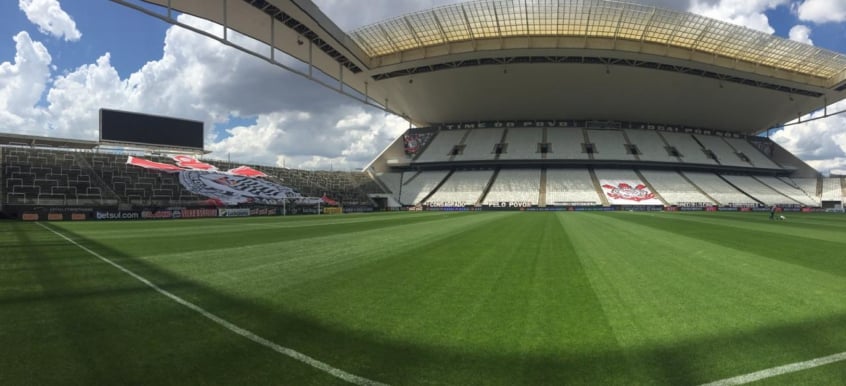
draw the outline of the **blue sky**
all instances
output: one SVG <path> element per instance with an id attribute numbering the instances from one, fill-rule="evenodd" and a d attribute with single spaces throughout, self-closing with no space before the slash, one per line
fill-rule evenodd
<path id="1" fill-rule="evenodd" d="M 403 120 L 369 108 L 203 37 L 106 0 L 9 0 L 0 2 L 0 131 L 96 140 L 96 110 L 102 106 L 203 120 L 210 129 L 206 141 L 207 147 L 225 159 L 227 154 L 240 161 L 308 168 L 355 168 L 363 166 L 408 126 Z M 810 39 L 814 45 L 846 53 L 846 0 L 642 0 L 648 3 L 697 13 L 798 40 Z M 822 171 L 846 171 L 846 116 L 786 129 L 774 135 L 774 139 Z M 393 16 L 452 3 L 445 0 L 370 0 L 366 10 L 359 0 L 314 0 L 345 31 Z M 215 26 L 197 19 L 180 19 L 205 30 L 215 30 Z M 247 76 L 224 76 L 220 74 L 251 74 Z M 835 110 L 846 109 L 843 102 Z"/>

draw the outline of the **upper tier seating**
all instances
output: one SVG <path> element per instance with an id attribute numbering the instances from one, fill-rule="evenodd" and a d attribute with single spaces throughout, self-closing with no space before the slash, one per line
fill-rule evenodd
<path id="1" fill-rule="evenodd" d="M 598 160 L 622 160 L 635 161 L 634 155 L 627 153 L 626 145 L 627 144 L 622 132 L 618 130 L 587 130 L 589 139 L 595 146 L 593 157 Z"/>
<path id="2" fill-rule="evenodd" d="M 780 169 L 781 167 L 771 160 L 759 150 L 745 139 L 731 138 L 722 138 L 727 142 L 738 152 L 744 154 L 749 159 L 749 163 L 755 167 L 761 168 Z"/>
<path id="3" fill-rule="evenodd" d="M 640 153 L 639 157 L 641 161 L 666 162 L 678 163 L 679 159 L 670 155 L 667 151 L 666 145 L 658 132 L 643 130 L 624 130 L 632 144 L 636 146 Z"/>
<path id="4" fill-rule="evenodd" d="M 743 167 L 751 167 L 752 165 L 748 162 L 741 159 L 732 147 L 720 137 L 705 135 L 697 135 L 695 136 L 704 147 L 704 148 L 709 150 L 716 156 L 717 160 L 721 165 Z"/>
<path id="5" fill-rule="evenodd" d="M 442 130 L 437 133 L 430 143 L 416 161 L 419 162 L 443 162 L 448 161 L 451 157 L 450 153 L 456 145 L 458 145 L 467 133 L 467 130 L 449 130 L 451 131 Z"/>
<path id="6" fill-rule="evenodd" d="M 538 146 L 543 140 L 543 128 L 509 128 L 506 139 L 507 147 L 506 151 L 500 155 L 499 159 L 504 160 L 537 159 L 541 159 L 543 154 L 539 152 Z"/>
<path id="7" fill-rule="evenodd" d="M 472 129 L 463 144 L 464 146 L 463 150 L 452 159 L 455 161 L 466 161 L 489 160 L 494 160 L 496 157 L 494 150 L 496 146 L 502 139 L 504 129 L 500 128 L 492 129 Z"/>
<path id="8" fill-rule="evenodd" d="M 565 159 L 588 160 L 589 156 L 583 149 L 583 145 L 585 141 L 583 129 L 573 128 L 549 128 L 547 131 L 547 140 L 551 146 L 550 152 L 547 155 L 547 159 Z"/>
<path id="9" fill-rule="evenodd" d="M 688 134 L 663 132 L 661 134 L 666 140 L 669 146 L 673 147 L 679 152 L 682 162 L 692 164 L 699 164 L 716 165 L 715 161 L 707 157 L 702 148 L 696 141 L 692 135 Z"/>

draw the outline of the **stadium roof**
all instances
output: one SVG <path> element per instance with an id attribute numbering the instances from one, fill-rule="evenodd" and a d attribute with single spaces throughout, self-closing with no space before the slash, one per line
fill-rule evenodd
<path id="1" fill-rule="evenodd" d="M 23 135 L 7 133 L 0 133 L 0 145 L 16 146 L 37 147 L 67 148 L 72 149 L 94 149 L 101 144 L 96 141 L 92 141 L 69 139 L 61 139 L 50 137 Z"/>
<path id="2" fill-rule="evenodd" d="M 681 12 L 637 4 L 610 0 L 481 0 L 442 7 L 398 17 L 352 31 L 350 35 L 369 56 L 376 57 L 426 47 L 465 41 L 519 37 L 567 37 L 600 38 L 659 44 L 762 65 L 825 79 L 830 79 L 846 70 L 846 55 L 686 12 Z"/>
<path id="3" fill-rule="evenodd" d="M 442 7 L 402 16 L 345 33 L 310 0 L 110 0 L 227 44 L 344 94 L 403 117 L 418 126 L 463 122 L 506 120 L 561 119 L 648 122 L 709 128 L 747 134 L 756 134 L 846 98 L 846 55 L 688 13 L 611 0 L 483 0 Z M 179 22 L 177 14 L 186 13 L 224 25 L 222 36 Z M 239 36 L 246 36 L 266 45 L 246 44 Z M 292 65 L 291 58 L 300 60 L 306 66 Z M 144 8 L 145 3 L 164 7 L 156 9 Z"/>

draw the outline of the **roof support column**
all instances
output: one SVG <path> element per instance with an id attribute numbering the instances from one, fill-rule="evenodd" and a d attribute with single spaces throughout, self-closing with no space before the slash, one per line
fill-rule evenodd
<path id="1" fill-rule="evenodd" d="M 228 17 L 227 4 L 227 0 L 223 0 L 222 2 L 223 10 L 223 39 L 224 41 L 228 41 Z"/>

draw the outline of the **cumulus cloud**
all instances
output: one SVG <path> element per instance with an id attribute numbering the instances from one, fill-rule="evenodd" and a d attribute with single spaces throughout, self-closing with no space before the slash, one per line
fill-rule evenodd
<path id="1" fill-rule="evenodd" d="M 39 101 L 47 85 L 50 75 L 50 66 L 52 59 L 46 47 L 39 42 L 33 41 L 27 32 L 23 31 L 14 36 L 16 51 L 14 62 L 6 62 L 0 63 L 0 130 L 23 131 L 45 133 L 43 123 L 44 113 L 35 107 Z"/>
<path id="2" fill-rule="evenodd" d="M 812 31 L 808 26 L 804 25 L 796 25 L 790 29 L 789 34 L 789 39 L 799 42 L 811 45 L 815 44 L 810 37 Z"/>
<path id="3" fill-rule="evenodd" d="M 846 21 L 846 2 L 839 0 L 806 0 L 797 6 L 798 17 L 802 20 L 817 23 L 840 22 Z"/>
<path id="4" fill-rule="evenodd" d="M 327 168 L 345 169 L 362 167 L 408 126 L 405 121 L 364 105 L 276 67 L 264 61 L 182 28 L 174 27 L 167 30 L 161 57 L 151 61 L 123 79 L 111 63 L 111 54 L 105 53 L 93 63 L 84 65 L 51 78 L 51 57 L 43 44 L 32 41 L 25 31 L 15 37 L 17 48 L 16 61 L 0 64 L 0 127 L 19 133 L 94 140 L 98 139 L 98 109 L 108 108 L 172 116 L 206 122 L 206 146 L 222 159 L 231 154 L 234 160 L 264 164 L 283 164 L 288 167 Z M 181 14 L 180 21 L 210 32 L 220 31 L 218 25 Z M 235 127 L 223 132 L 213 130 L 215 125 L 226 124 L 232 117 L 256 121 L 254 125 Z"/>
<path id="5" fill-rule="evenodd" d="M 786 127 L 773 135 L 772 139 L 820 171 L 825 171 L 835 169 L 846 169 L 846 115 L 837 115 L 828 118 Z M 828 112 L 846 111 L 846 99 L 829 107 Z M 804 120 L 820 116 L 822 112 L 817 112 L 802 118 Z"/>
<path id="6" fill-rule="evenodd" d="M 776 32 L 770 24 L 765 11 L 777 8 L 779 6 L 788 4 L 789 0 L 720 0 L 716 2 L 708 0 L 693 0 L 689 8 L 690 12 L 734 24 L 743 26 L 761 31 L 770 34 Z"/>
<path id="7" fill-rule="evenodd" d="M 62 9 L 58 0 L 19 0 L 19 7 L 26 15 L 29 20 L 38 27 L 39 31 L 57 38 L 64 38 L 65 41 L 78 41 L 82 36 L 81 32 L 77 29 L 75 21 Z"/>

